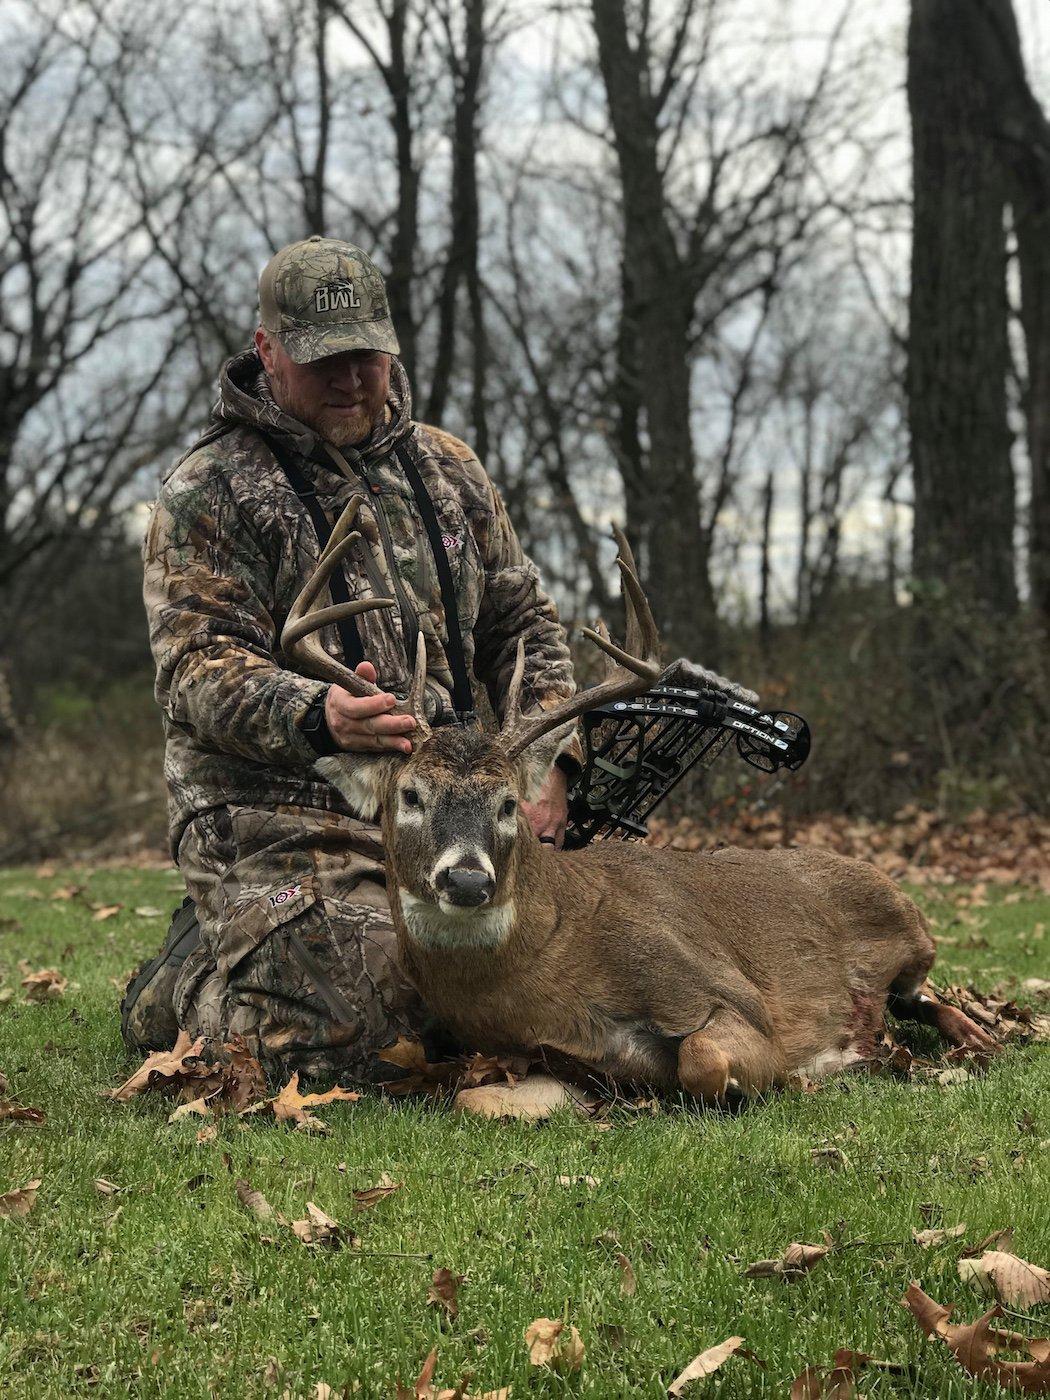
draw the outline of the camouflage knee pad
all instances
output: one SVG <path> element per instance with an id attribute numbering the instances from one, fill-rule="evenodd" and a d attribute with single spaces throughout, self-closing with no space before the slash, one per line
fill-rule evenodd
<path id="1" fill-rule="evenodd" d="M 285 905 L 269 912 L 253 907 L 234 915 L 225 928 L 226 944 L 241 943 L 238 955 L 222 957 L 218 966 L 204 949 L 185 970 L 175 1000 L 179 1021 L 189 1032 L 220 1043 L 233 1035 L 242 1035 L 257 1055 L 272 1082 L 282 1082 L 295 1070 L 304 1078 L 374 1081 L 388 1077 L 376 1054 L 400 1034 L 413 1035 L 418 1027 L 414 995 L 396 966 L 393 928 L 388 914 L 374 907 L 326 900 L 302 889 Z"/>
<path id="2" fill-rule="evenodd" d="M 228 808 L 192 825 L 180 847 L 179 862 L 201 914 L 202 945 L 181 970 L 174 1006 L 181 1028 L 219 1043 L 233 1034 L 243 1035 L 276 1083 L 298 1069 L 302 1077 L 370 1081 L 392 1076 L 376 1054 L 402 1034 L 416 1034 L 422 1018 L 419 998 L 399 967 L 376 829 L 352 820 L 299 808 L 256 809 Z"/>

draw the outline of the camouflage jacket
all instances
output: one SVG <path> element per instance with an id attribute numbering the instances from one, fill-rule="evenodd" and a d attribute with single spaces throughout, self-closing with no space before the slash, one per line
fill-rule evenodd
<path id="1" fill-rule="evenodd" d="M 358 450 L 343 449 L 343 456 L 362 477 L 347 480 L 314 434 L 275 405 L 254 349 L 229 360 L 222 373 L 220 397 L 209 431 L 166 475 L 144 542 L 144 595 L 157 674 L 155 695 L 164 712 L 170 832 L 174 850 L 194 814 L 227 803 L 268 806 L 285 803 L 346 812 L 345 800 L 311 768 L 317 755 L 298 726 L 326 684 L 286 669 L 278 639 L 290 606 L 318 561 L 319 547 L 314 525 L 263 434 L 278 435 L 313 488 L 331 524 L 366 479 L 370 511 L 362 511 L 357 525 L 368 545 L 346 562 L 351 597 L 396 596 L 400 607 L 370 612 L 357 619 L 365 656 L 376 665 L 381 686 L 404 695 L 417 631 L 423 630 L 428 648 L 428 704 L 438 722 L 452 716 L 450 675 L 438 576 L 411 488 L 392 449 L 406 445 L 432 499 L 451 564 L 467 670 L 485 689 L 494 712 L 500 716 L 519 637 L 526 643 L 524 705 L 548 705 L 574 690 L 569 650 L 553 603 L 540 586 L 537 571 L 522 551 L 500 498 L 471 449 L 449 434 L 411 420 L 407 377 L 395 359 L 386 420 Z M 340 656 L 334 627 L 320 634 L 325 648 Z"/>

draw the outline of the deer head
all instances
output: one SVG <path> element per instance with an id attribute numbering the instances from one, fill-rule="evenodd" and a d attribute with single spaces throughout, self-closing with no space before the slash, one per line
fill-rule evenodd
<path id="1" fill-rule="evenodd" d="M 535 840 L 519 804 L 535 798 L 558 752 L 570 740 L 576 718 L 587 709 L 644 693 L 659 675 L 657 632 L 625 537 L 614 528 L 626 605 L 627 633 L 624 649 L 614 646 L 601 622 L 583 632 L 608 656 L 606 675 L 599 685 L 548 708 L 522 713 L 521 696 L 525 662 L 524 644 L 519 642 L 500 732 L 492 735 L 475 726 L 451 725 L 432 730 L 425 715 L 426 648 L 422 632 L 418 636 L 414 672 L 408 694 L 394 709 L 416 719 L 412 755 L 347 753 L 317 761 L 319 769 L 366 818 L 381 812 L 388 867 L 409 923 L 421 941 L 501 943 L 513 920 L 513 894 L 523 849 Z M 337 683 L 358 696 L 379 694 L 379 690 L 323 651 L 316 630 L 347 616 L 394 605 L 391 599 L 368 599 L 319 609 L 315 605 L 333 570 L 359 537 L 352 527 L 365 498 L 356 495 L 344 510 L 316 570 L 294 604 L 282 633 L 282 650 L 302 671 Z"/>

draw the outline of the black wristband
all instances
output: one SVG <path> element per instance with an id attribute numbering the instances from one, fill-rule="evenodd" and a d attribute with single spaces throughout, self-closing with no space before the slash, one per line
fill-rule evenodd
<path id="1" fill-rule="evenodd" d="M 300 722 L 301 730 L 318 756 L 331 756 L 341 751 L 328 726 L 325 711 L 325 705 L 328 692 L 326 687 L 310 705 Z"/>

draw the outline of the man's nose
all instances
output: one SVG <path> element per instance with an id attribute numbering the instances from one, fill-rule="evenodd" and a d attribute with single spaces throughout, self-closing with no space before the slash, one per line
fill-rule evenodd
<path id="1" fill-rule="evenodd" d="M 360 365 L 353 359 L 347 358 L 342 364 L 333 363 L 330 368 L 330 381 L 333 387 L 343 390 L 355 391 L 359 388 L 361 381 L 361 374 Z M 335 360 L 341 357 L 331 357 Z"/>

